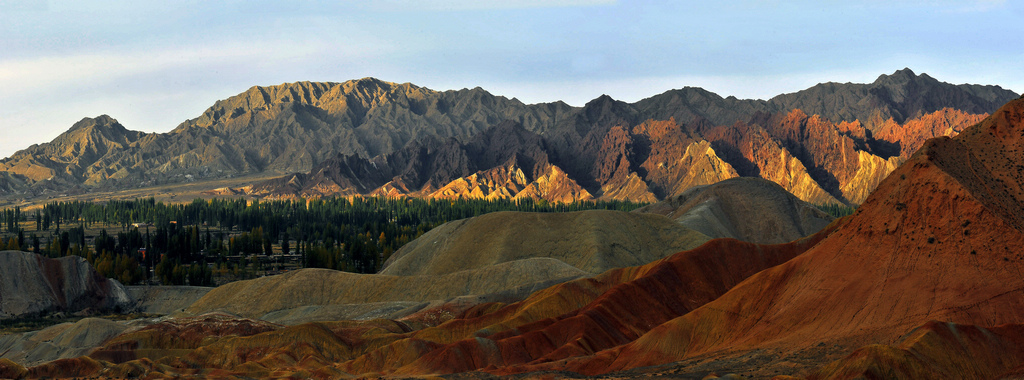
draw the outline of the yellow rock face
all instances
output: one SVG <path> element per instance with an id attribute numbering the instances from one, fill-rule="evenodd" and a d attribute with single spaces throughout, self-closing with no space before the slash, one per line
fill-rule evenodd
<path id="1" fill-rule="evenodd" d="M 615 200 L 625 200 L 637 202 L 653 202 L 657 201 L 657 197 L 649 190 L 647 183 L 642 180 L 636 173 L 631 173 L 626 179 L 626 181 L 604 185 L 601 190 L 602 195 L 600 199 Z"/>
<path id="2" fill-rule="evenodd" d="M 885 159 L 867 152 L 859 151 L 859 167 L 850 180 L 841 189 L 844 197 L 853 203 L 858 204 L 862 203 L 873 190 L 877 187 L 880 182 L 900 165 L 904 160 L 904 158 L 896 156 Z"/>
<path id="3" fill-rule="evenodd" d="M 593 199 L 592 195 L 567 176 L 567 174 L 555 165 L 549 165 L 547 173 L 530 182 L 525 172 L 516 163 L 506 167 L 501 167 L 475 173 L 469 176 L 456 179 L 437 190 L 428 194 L 427 198 L 440 199 L 521 199 L 525 198 L 542 199 L 547 201 L 569 203 L 577 201 Z"/>
<path id="4" fill-rule="evenodd" d="M 757 161 L 763 178 L 776 183 L 802 200 L 816 204 L 836 204 L 841 203 L 827 192 L 815 181 L 811 178 L 802 162 L 790 154 L 788 150 L 777 149 L 775 154 L 766 155 Z"/>

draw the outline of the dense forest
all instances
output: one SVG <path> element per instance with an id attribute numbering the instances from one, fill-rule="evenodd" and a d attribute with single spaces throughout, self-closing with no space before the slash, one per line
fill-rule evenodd
<path id="1" fill-rule="evenodd" d="M 643 205 L 630 202 L 583 202 L 567 204 L 531 200 L 437 200 L 356 197 L 265 201 L 237 199 L 196 200 L 186 204 L 165 204 L 152 198 L 100 203 L 76 202 L 53 202 L 31 212 L 24 212 L 19 208 L 0 210 L 0 221 L 6 241 L 0 241 L 0 248 L 30 251 L 53 257 L 76 255 L 86 258 L 101 274 L 128 284 L 146 283 L 212 285 L 216 280 L 248 278 L 290 267 L 320 267 L 362 273 L 374 273 L 396 249 L 444 222 L 499 211 L 562 212 L 595 209 L 631 210 Z"/>

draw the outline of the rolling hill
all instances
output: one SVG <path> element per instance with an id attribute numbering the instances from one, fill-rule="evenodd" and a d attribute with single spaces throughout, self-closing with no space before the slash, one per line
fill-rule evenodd
<path id="1" fill-rule="evenodd" d="M 790 242 L 815 234 L 832 222 L 834 218 L 800 199 L 773 182 L 757 178 L 735 178 L 708 185 L 692 187 L 683 194 L 634 210 L 635 213 L 649 213 L 664 215 L 682 225 L 713 238 L 731 238 L 758 244 L 778 244 Z"/>

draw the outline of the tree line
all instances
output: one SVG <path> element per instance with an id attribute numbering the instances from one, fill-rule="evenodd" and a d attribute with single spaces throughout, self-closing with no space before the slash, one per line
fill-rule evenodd
<path id="1" fill-rule="evenodd" d="M 474 199 L 428 200 L 413 198 L 352 197 L 260 201 L 240 199 L 198 199 L 186 204 L 157 203 L 154 198 L 100 202 L 51 202 L 28 216 L 18 208 L 0 210 L 0 224 L 10 237 L 0 248 L 25 250 L 56 257 L 75 255 L 86 257 L 102 275 L 130 284 L 142 283 L 156 279 L 165 284 L 210 285 L 215 272 L 232 273 L 243 278 L 253 276 L 253 269 L 264 265 L 259 256 L 281 255 L 296 258 L 302 267 L 319 267 L 362 273 L 375 273 L 389 256 L 403 245 L 442 223 L 497 211 L 562 212 L 601 209 L 629 211 L 644 204 L 621 201 L 595 201 L 571 203 L 552 203 L 542 200 L 478 200 Z M 87 229 L 102 228 L 96 236 L 87 236 Z M 25 224 L 36 228 L 26 236 Z"/>

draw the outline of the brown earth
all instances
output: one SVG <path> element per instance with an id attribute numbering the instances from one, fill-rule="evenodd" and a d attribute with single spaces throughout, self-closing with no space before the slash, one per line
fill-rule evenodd
<path id="1" fill-rule="evenodd" d="M 553 213 L 497 212 L 451 222 L 433 229 L 395 252 L 384 265 L 379 274 L 392 276 L 445 275 L 531 258 L 551 258 L 586 273 L 597 274 L 614 268 L 642 265 L 697 246 L 707 241 L 707 237 L 659 215 L 648 215 L 607 210 L 591 210 L 577 212 Z"/>
<path id="2" fill-rule="evenodd" d="M 590 274 L 557 260 L 548 258 L 531 258 L 442 275 L 396 276 L 369 274 L 359 274 L 323 269 L 304 269 L 280 275 L 229 283 L 214 289 L 185 309 L 184 314 L 197 315 L 216 311 L 229 313 L 248 318 L 260 318 L 269 313 L 313 306 L 326 306 L 364 304 L 387 302 L 422 302 L 436 300 L 445 300 L 466 295 L 484 295 L 555 280 L 568 280 Z"/>
<path id="3" fill-rule="evenodd" d="M 732 238 L 759 244 L 777 244 L 796 240 L 816 233 L 833 221 L 832 217 L 798 198 L 773 182 L 756 178 L 734 178 L 711 185 L 697 186 L 680 195 L 637 209 L 632 212 L 664 215 L 682 225 L 713 238 Z"/>
<path id="4" fill-rule="evenodd" d="M 987 328 L 943 322 L 931 321 L 910 331 L 898 344 L 889 345 L 883 344 L 872 345 L 857 349 L 846 357 L 811 371 L 805 378 L 809 380 L 868 378 L 901 379 L 950 378 L 973 379 L 1002 379 L 1019 378 L 1024 368 L 1024 325 L 1010 324 Z"/>
<path id="5" fill-rule="evenodd" d="M 167 376 L 184 375 L 220 378 L 242 376 L 253 377 L 288 376 L 333 378 L 350 374 L 373 376 L 380 373 L 404 376 L 410 373 L 451 372 L 454 368 L 481 369 L 495 363 L 515 364 L 584 353 L 630 341 L 658 323 L 695 308 L 714 298 L 749 275 L 798 255 L 827 233 L 815 238 L 777 246 L 760 246 L 729 239 L 715 240 L 701 247 L 644 266 L 615 269 L 594 278 L 577 280 L 540 290 L 524 301 L 508 304 L 483 304 L 454 310 L 457 315 L 440 324 L 423 323 L 424 314 L 414 314 L 400 321 L 376 320 L 312 323 L 283 327 L 218 313 L 167 321 L 115 337 L 88 357 L 55 362 L 27 369 L 29 376 L 128 376 Z M 511 354 L 505 358 L 495 357 L 488 352 L 492 339 Z M 16 373 L 27 370 L 17 365 L 0 362 L 0 370 Z M 640 314 L 624 311 L 641 304 L 649 312 Z M 446 306 L 424 311 L 428 314 L 445 311 Z M 661 283 L 656 290 L 649 285 Z"/>
<path id="6" fill-rule="evenodd" d="M 0 358 L 7 359 L 28 366 L 34 366 L 55 360 L 79 357 L 87 354 L 107 340 L 124 332 L 132 327 L 129 323 L 122 321 L 114 321 L 96 318 L 85 318 L 76 322 L 68 322 L 45 328 L 41 330 L 25 333 L 0 335 Z"/>

